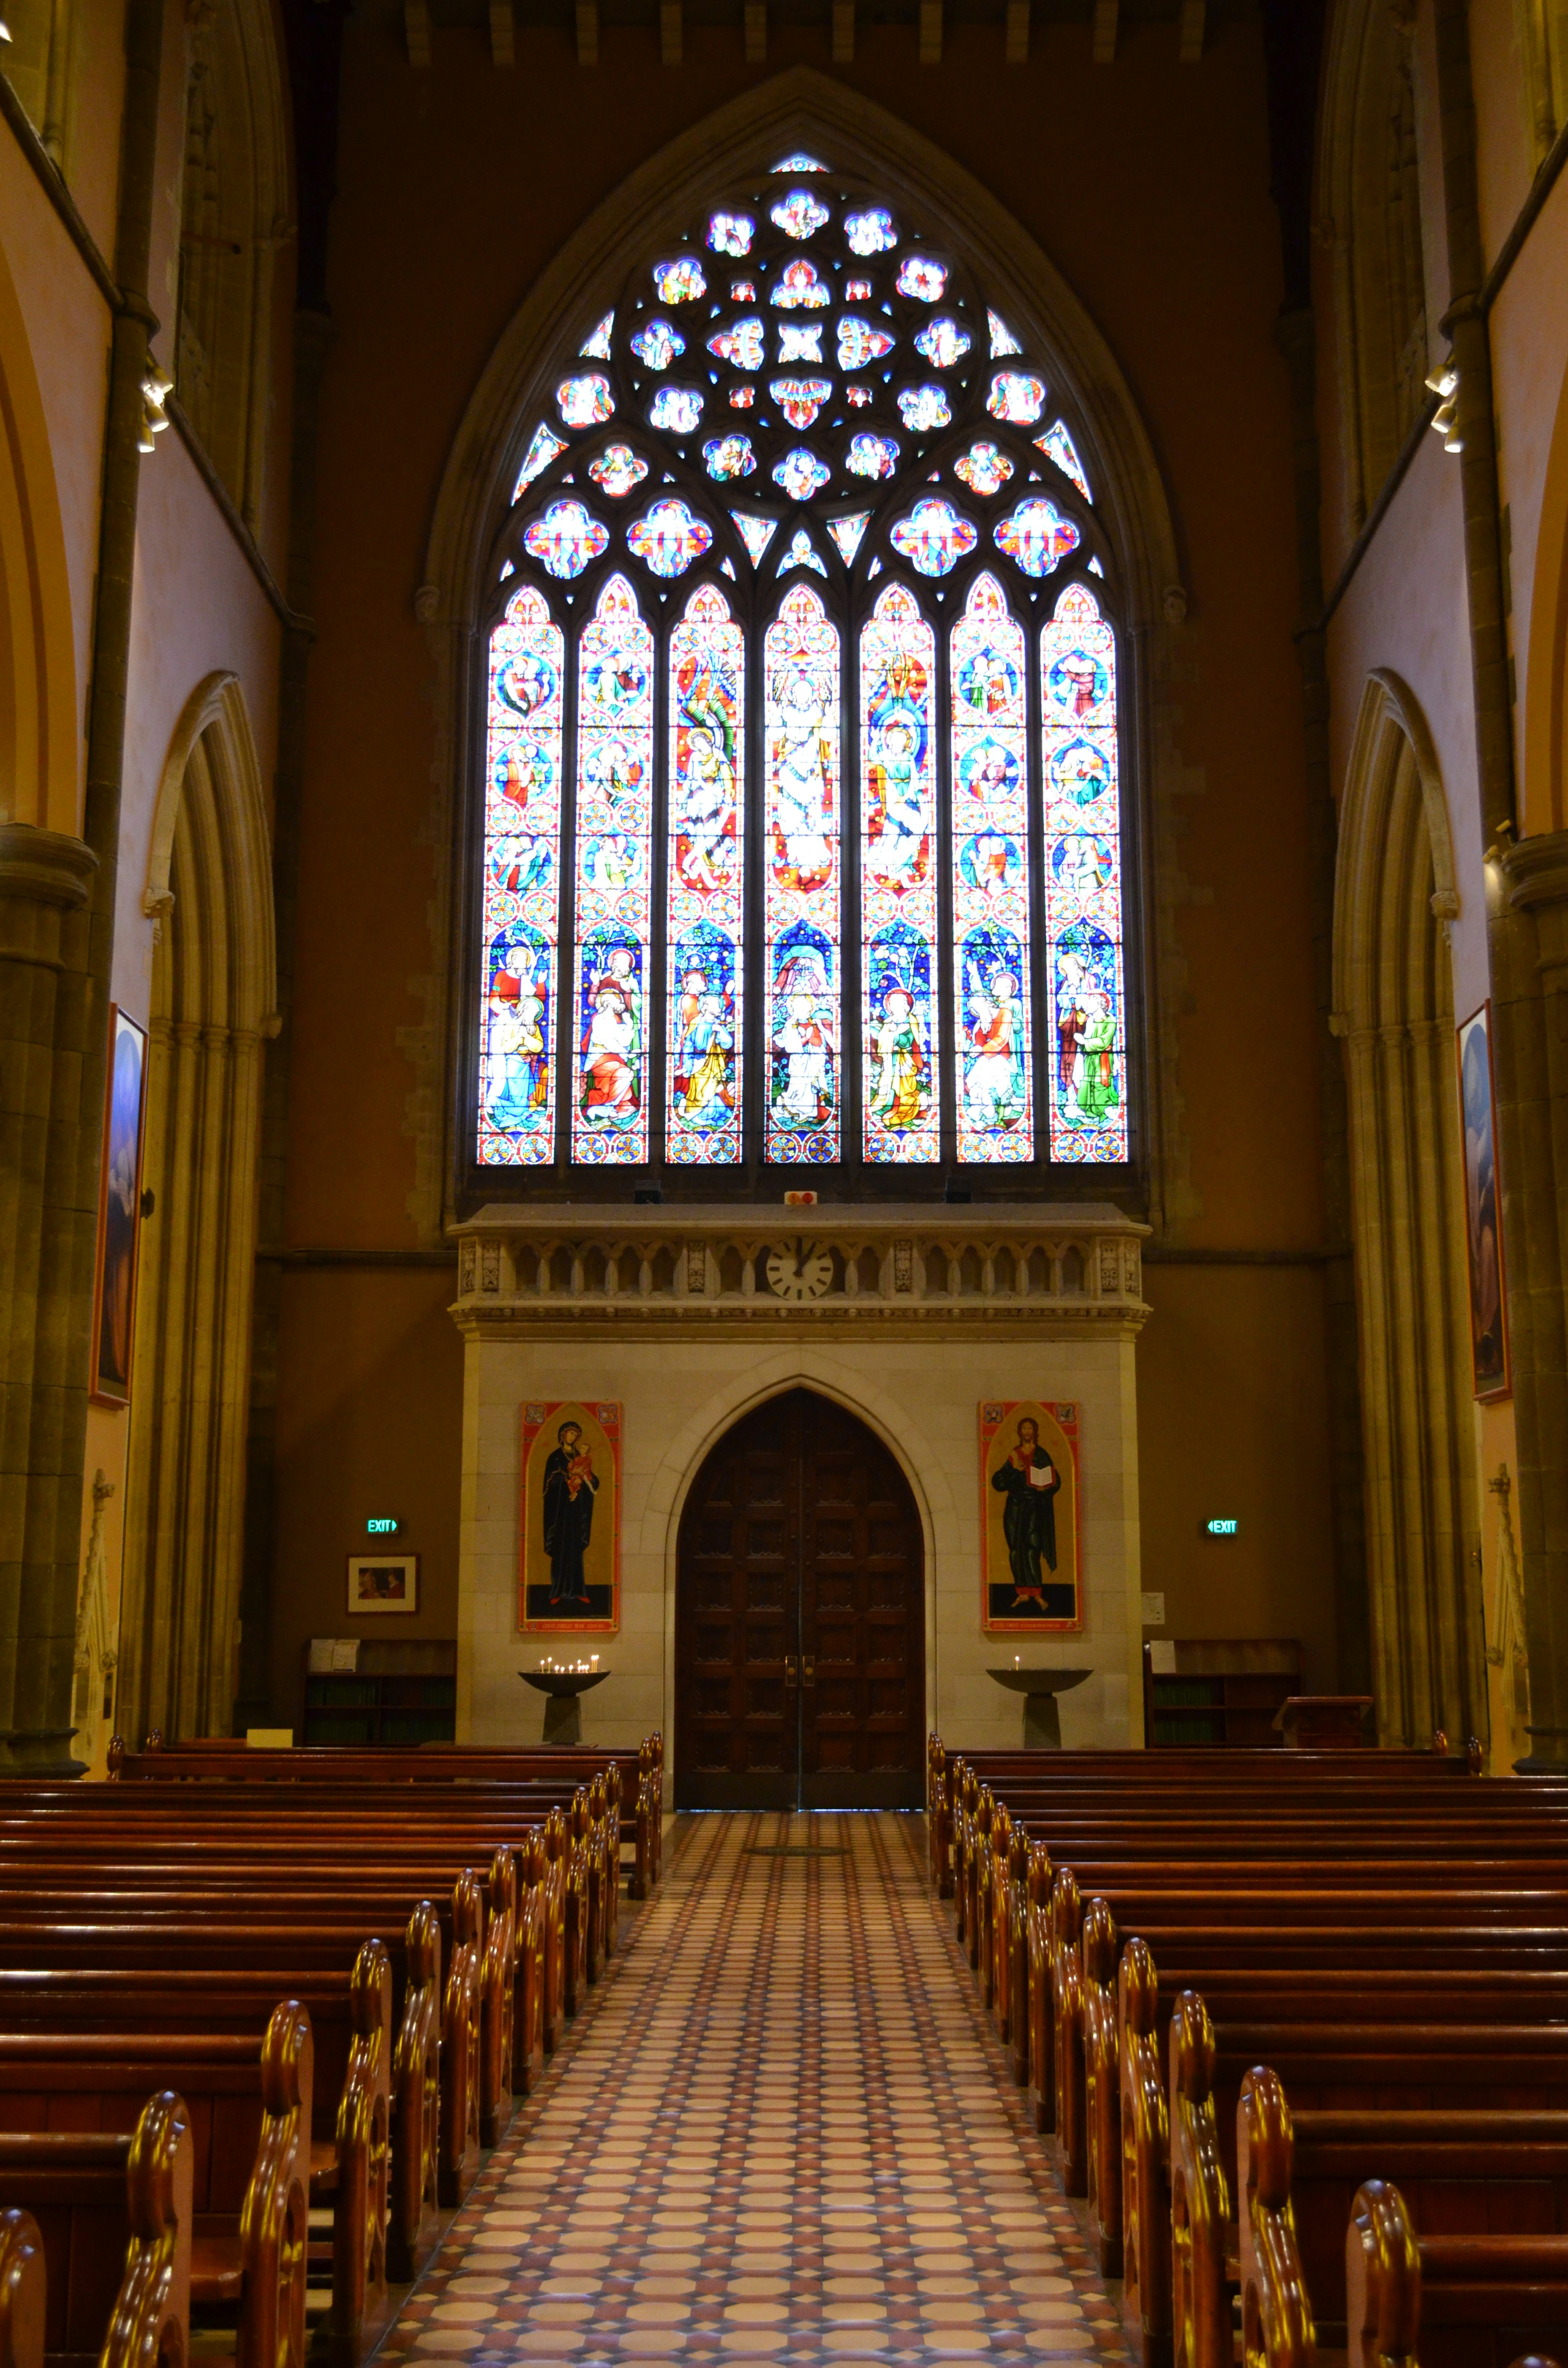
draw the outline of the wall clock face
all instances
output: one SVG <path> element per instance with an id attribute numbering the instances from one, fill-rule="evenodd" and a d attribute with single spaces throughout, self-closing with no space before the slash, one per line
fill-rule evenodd
<path id="1" fill-rule="evenodd" d="M 767 1269 L 768 1282 L 775 1294 L 784 1299 L 801 1301 L 818 1298 L 827 1290 L 832 1279 L 832 1255 L 824 1247 L 809 1247 L 802 1243 L 790 1247 L 775 1248 L 768 1255 Z"/>

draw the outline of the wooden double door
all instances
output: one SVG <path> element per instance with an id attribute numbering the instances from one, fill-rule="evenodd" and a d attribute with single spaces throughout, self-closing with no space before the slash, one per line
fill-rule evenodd
<path id="1" fill-rule="evenodd" d="M 687 1500 L 678 1540 L 674 1801 L 678 1808 L 920 1807 L 925 1793 L 925 1617 L 922 1533 L 914 1497 L 894 1459 L 863 1423 L 816 1394 L 800 1389 L 767 1403 L 737 1424 L 708 1455 Z"/>

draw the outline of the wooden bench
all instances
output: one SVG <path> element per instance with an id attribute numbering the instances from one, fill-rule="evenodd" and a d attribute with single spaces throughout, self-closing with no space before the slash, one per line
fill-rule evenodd
<path id="1" fill-rule="evenodd" d="M 1381 2179 L 1365 2181 L 1355 2196 L 1345 2242 L 1348 2352 L 1358 2368 L 1389 2368 L 1419 2356 L 1424 2368 L 1502 2368 L 1523 2352 L 1541 2363 L 1548 2341 L 1562 2349 L 1568 2326 L 1568 2238 L 1551 2236 L 1459 2233 L 1421 2237 L 1397 2186 Z M 1272 2280 L 1254 2288 L 1253 2317 L 1267 2357 L 1284 2366 L 1267 2343 L 1279 2318 Z M 1258 2220 L 1278 2215 L 1267 2179 L 1255 2186 L 1251 2208 Z"/>

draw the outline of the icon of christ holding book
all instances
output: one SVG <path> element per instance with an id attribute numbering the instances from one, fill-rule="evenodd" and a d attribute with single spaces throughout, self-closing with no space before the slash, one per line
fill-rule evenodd
<path id="1" fill-rule="evenodd" d="M 1062 1475 L 1040 1444 L 1038 1422 L 1031 1417 L 1022 1417 L 1017 1425 L 1017 1444 L 991 1478 L 992 1488 L 1006 1497 L 1003 1524 L 1016 1593 L 1012 1610 L 1033 1606 L 1045 1617 L 1063 1616 L 1047 1598 L 1060 1594 L 1072 1595 L 1071 1587 L 1059 1589 L 1050 1587 L 1045 1572 L 1056 1573 L 1057 1554 L 1054 1499 L 1062 1486 Z M 1072 1617 L 1072 1604 L 1069 1600 L 1065 1616 Z"/>

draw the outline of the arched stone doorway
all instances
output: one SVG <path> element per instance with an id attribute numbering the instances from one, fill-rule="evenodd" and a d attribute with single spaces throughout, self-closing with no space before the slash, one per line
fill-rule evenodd
<path id="1" fill-rule="evenodd" d="M 676 1581 L 675 1798 L 677 1808 L 917 1807 L 923 1796 L 925 1705 L 924 1544 L 915 1497 L 892 1454 L 856 1416 L 812 1392 L 798 1388 L 746 1414 L 708 1454 L 690 1489 L 680 1525 Z"/>

